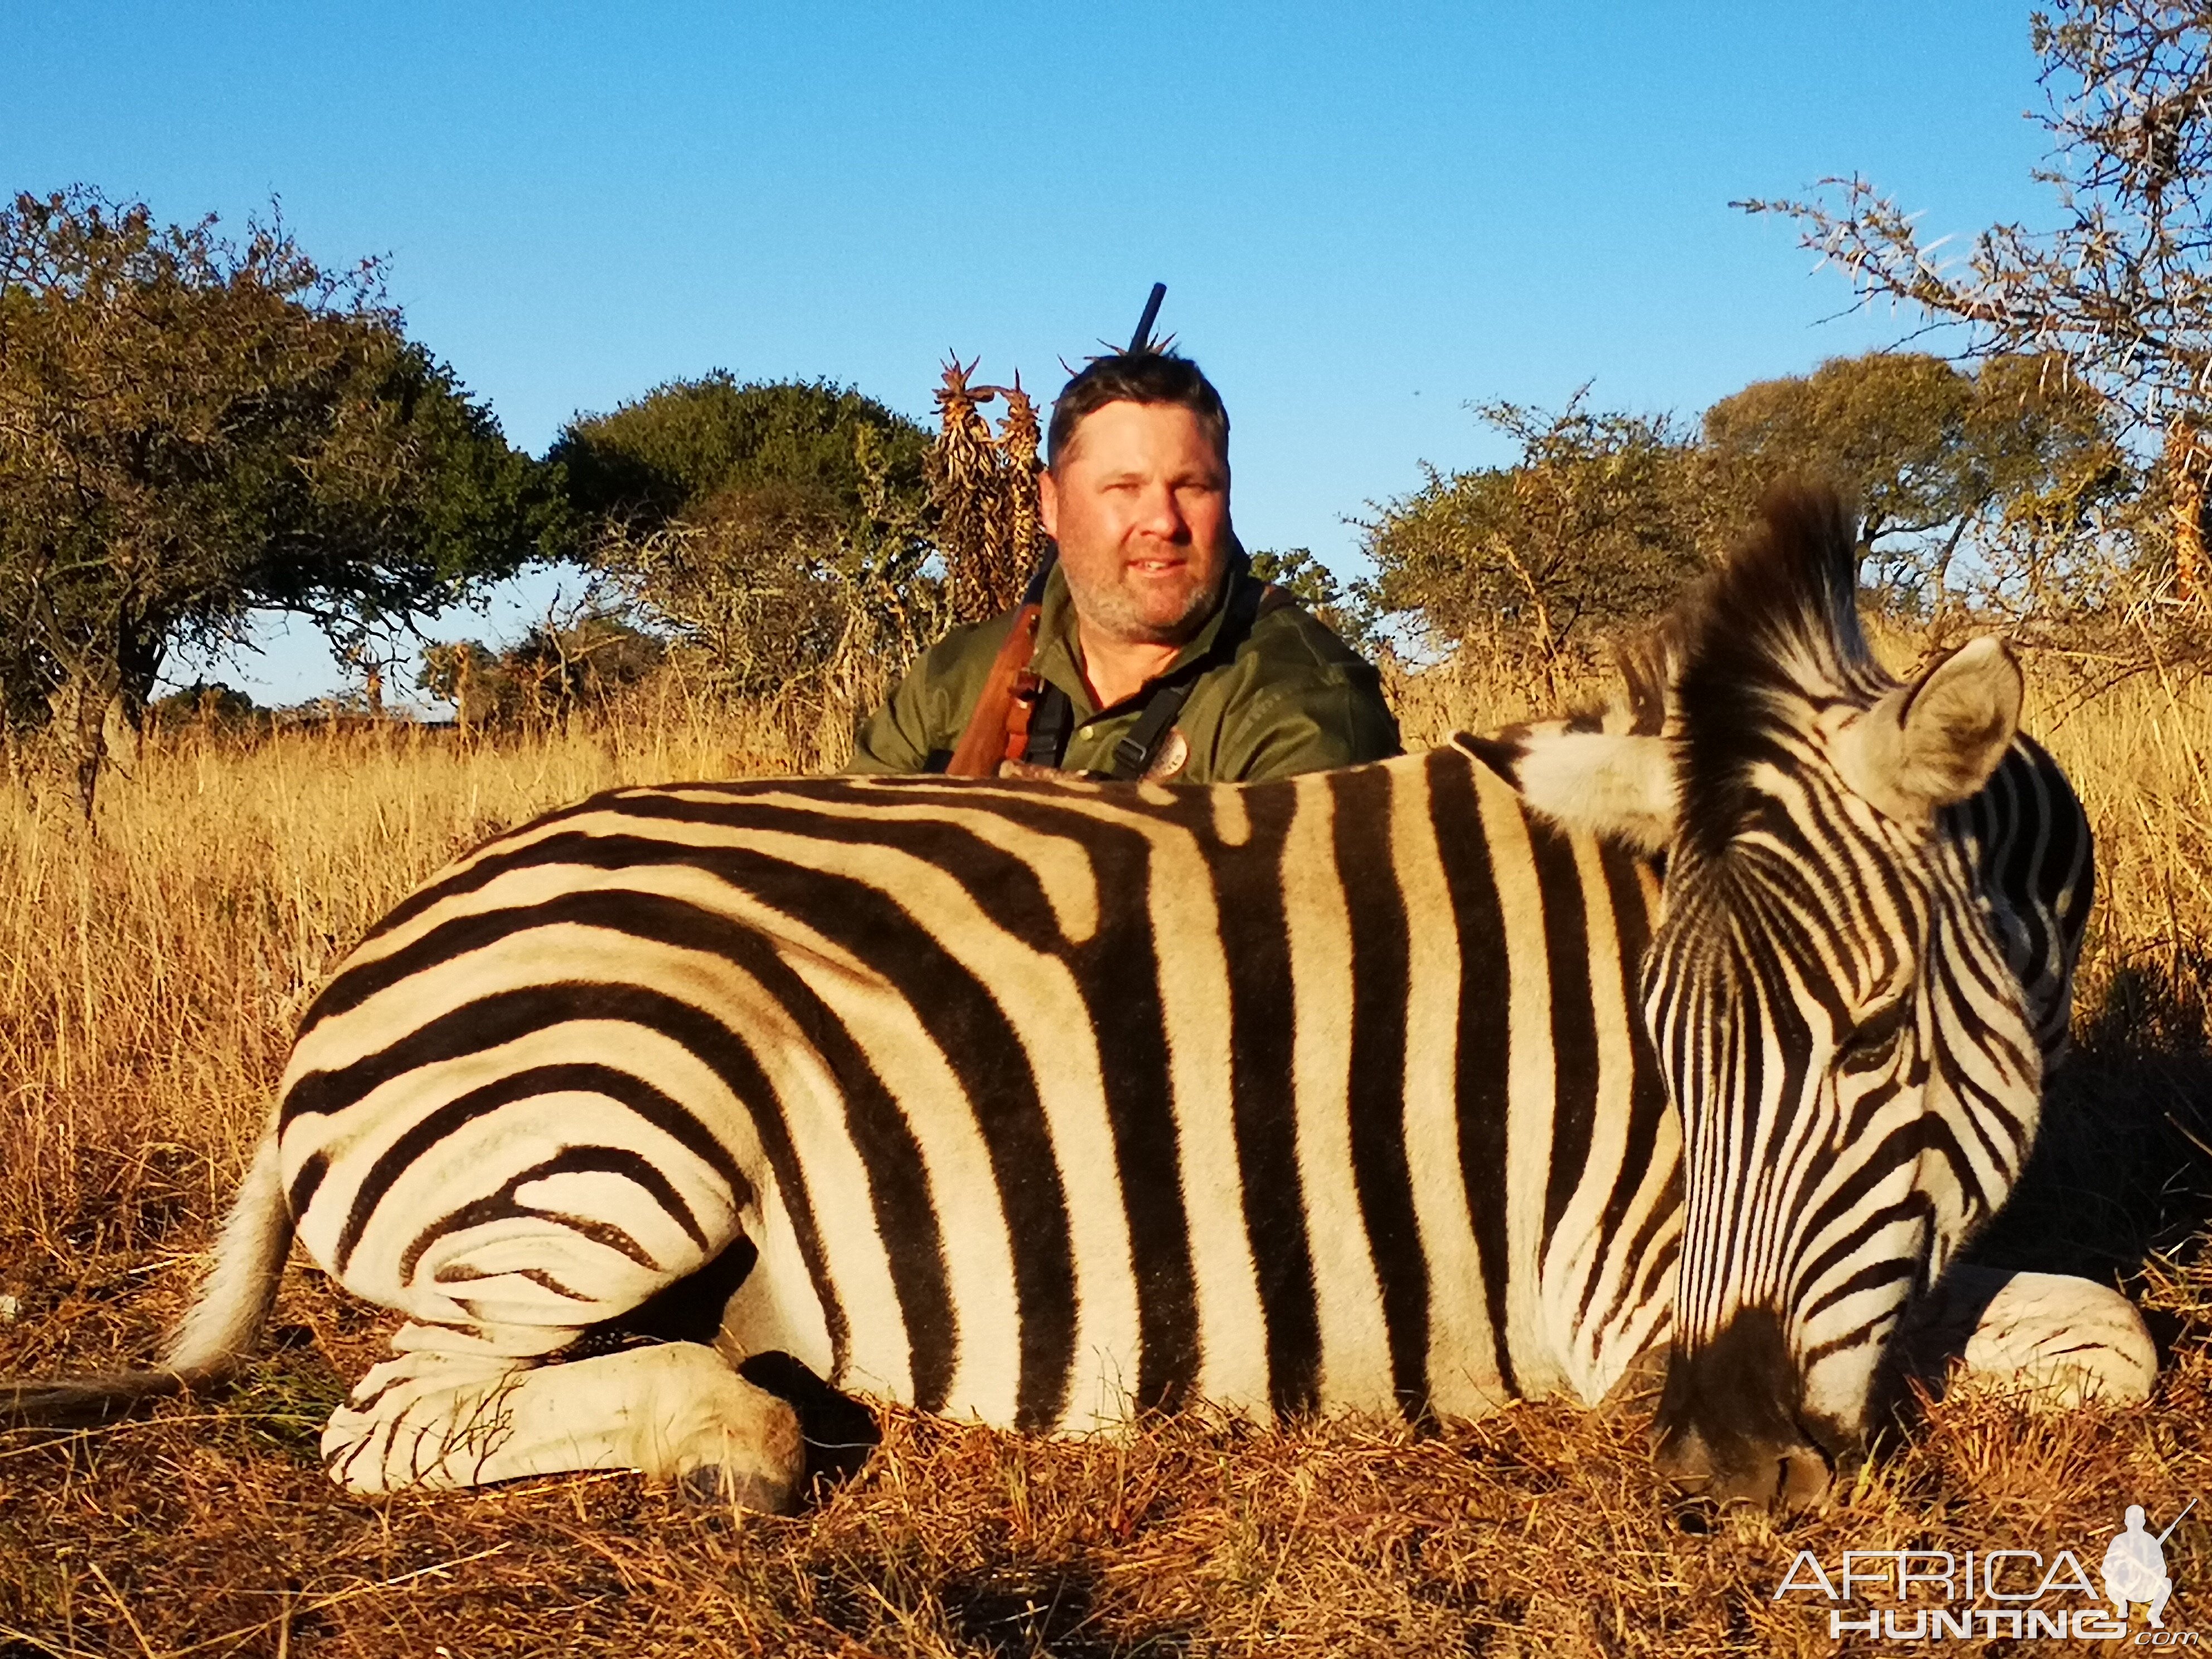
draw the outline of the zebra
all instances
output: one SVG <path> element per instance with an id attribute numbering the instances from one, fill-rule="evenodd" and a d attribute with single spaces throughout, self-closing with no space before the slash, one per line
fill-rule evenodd
<path id="1" fill-rule="evenodd" d="M 2019 732 L 1987 783 L 1973 797 L 1944 810 L 1949 831 L 1965 844 L 1984 885 L 1999 896 L 1990 919 L 2000 930 L 2008 964 L 2023 988 L 2048 1076 L 2070 1053 L 2073 981 L 2095 896 L 2094 837 L 2086 811 L 2062 768 L 2035 738 Z M 1664 757 L 1638 739 L 1667 736 L 1675 678 L 1685 649 L 1681 618 L 1671 616 L 1620 641 L 1615 658 L 1621 685 L 1607 701 L 1559 716 L 1514 723 L 1491 733 L 1459 738 L 1553 822 L 1631 841 L 1663 865 L 1672 821 L 1673 798 Z M 1659 802 L 1665 811 L 1644 811 L 1646 800 Z"/>
<path id="2" fill-rule="evenodd" d="M 2018 690 L 1996 711 L 1954 690 L 1971 657 L 2005 660 L 1996 641 L 1975 641 L 1900 686 L 1875 662 L 1858 628 L 1850 523 L 1833 495 L 1785 492 L 1767 504 L 1766 536 L 1826 550 L 1794 620 L 1724 580 L 1623 653 L 1624 690 L 1607 706 L 1468 740 L 1468 745 L 1553 819 L 1628 838 L 1668 870 L 1668 902 L 1680 925 L 1646 967 L 1645 1006 L 1689 1133 L 1690 1202 L 1711 1204 L 1714 1225 L 1690 1224 L 1671 1337 L 1675 1349 L 1653 1436 L 1677 1483 L 1737 1495 L 1778 1470 L 1784 1500 L 1826 1486 L 1833 1445 L 1856 1439 L 1880 1346 L 1905 1328 L 1899 1276 L 1923 1326 L 1962 1322 L 1962 1346 L 2034 1369 L 2075 1340 L 2112 1391 L 2142 1398 L 2155 1374 L 2155 1350 L 2125 1298 L 2082 1280 L 1958 1267 L 1934 1297 L 1925 1293 L 2016 1176 L 2035 1126 L 2006 1102 L 2019 1070 L 1961 1079 L 1956 1097 L 1936 1119 L 1893 1107 L 1898 1054 L 1939 1039 L 1929 1007 L 1893 994 L 1912 940 L 1993 938 L 2007 971 L 1951 975 L 1953 1018 L 2020 997 L 2043 1076 L 2069 1052 L 2072 983 L 2094 894 L 2094 839 L 2080 799 L 2050 753 L 2017 728 Z M 1881 714 L 1893 707 L 1905 725 L 2004 727 L 2008 740 L 1977 789 L 1944 793 L 1929 820 L 1936 842 L 1955 849 L 1957 866 L 1918 893 L 1824 830 L 1843 816 L 1890 830 L 1915 818 L 1877 779 L 1897 744 Z M 1900 1187 L 1907 1159 L 1886 1171 L 1902 1203 L 1884 1206 L 1811 1158 L 1776 1167 L 1793 1137 L 1809 1146 L 1825 1116 L 1832 1147 L 1877 1133 L 1942 1164 L 1936 1179 Z M 1924 1235 L 1927 1251 L 1869 1263 L 1855 1247 L 1882 1229 Z M 1699 1167 L 1772 1184 L 1788 1220 L 1694 1173 Z M 1768 928 L 1696 927 L 1697 906 L 1765 908 Z M 1825 1242 L 1832 1288 L 1806 1300 L 1805 1255 Z M 1849 1032 L 1852 993 L 1881 1005 Z M 1821 1024 L 1838 1058 L 1823 1075 Z M 1879 1079 L 1862 1093 L 1848 1077 L 1856 1069 Z M 1716 1046 L 1715 1015 L 1736 1030 Z"/>
<path id="3" fill-rule="evenodd" d="M 1809 1502 L 1867 1440 L 1877 1362 L 1910 1302 L 2005 1194 L 2034 1131 L 2043 1056 L 1991 888 L 1950 809 L 1980 791 L 2013 744 L 2021 676 L 2002 644 L 1977 641 L 1901 687 L 1875 667 L 1858 634 L 1849 526 L 1832 500 L 1784 496 L 1686 613 L 1673 731 L 1592 758 L 1642 787 L 1621 815 L 1668 824 L 1664 881 L 1636 840 L 1562 827 L 1464 743 L 1367 766 L 1246 787 L 817 778 L 617 789 L 500 836 L 434 878 L 373 928 L 310 1005 L 204 1290 L 154 1370 L 0 1395 L 15 1421 L 81 1418 L 224 1374 L 252 1342 L 295 1234 L 338 1285 L 409 1320 L 330 1419 L 322 1445 L 332 1476 L 356 1492 L 628 1467 L 757 1509 L 791 1504 L 805 1462 L 797 1413 L 757 1364 L 779 1357 L 836 1387 L 1034 1433 L 1101 1429 L 1200 1401 L 1236 1413 L 1395 1411 L 1418 1424 L 1550 1395 L 1602 1404 L 1662 1363 L 1661 1467 L 1719 1498 Z M 640 1311 L 703 1285 L 720 1316 L 707 1340 L 618 1341 Z"/>

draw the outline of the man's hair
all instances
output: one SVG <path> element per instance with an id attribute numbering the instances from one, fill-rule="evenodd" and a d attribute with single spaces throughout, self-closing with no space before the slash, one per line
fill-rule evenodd
<path id="1" fill-rule="evenodd" d="M 1073 441 L 1078 426 L 1088 416 L 1108 404 L 1124 401 L 1146 404 L 1174 404 L 1190 410 L 1225 465 L 1228 459 L 1230 422 L 1219 394 L 1194 362 L 1174 352 L 1146 349 L 1095 357 L 1069 380 L 1054 404 L 1048 435 L 1048 465 L 1056 468 Z"/>

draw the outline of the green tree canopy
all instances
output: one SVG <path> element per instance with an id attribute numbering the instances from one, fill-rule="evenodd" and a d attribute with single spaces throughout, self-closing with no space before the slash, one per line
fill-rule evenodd
<path id="1" fill-rule="evenodd" d="M 1837 484 L 1859 503 L 1869 578 L 1935 614 L 1942 611 L 1960 550 L 1984 552 L 2005 535 L 2025 531 L 2046 539 L 2077 526 L 2090 507 L 2124 484 L 2128 470 L 2100 399 L 2054 360 L 2015 356 L 1992 356 L 1969 371 L 1929 354 L 1874 353 L 1827 362 L 1809 375 L 1758 382 L 1713 405 L 1702 420 L 1706 479 L 1727 519 L 1744 521 L 1760 492 L 1785 477 L 1818 477 Z"/>
<path id="2" fill-rule="evenodd" d="M 1356 650 L 1369 651 L 1377 646 L 1376 616 L 1364 585 L 1356 583 L 1347 590 L 1308 547 L 1259 550 L 1249 554 L 1252 574 L 1291 593 L 1296 600 Z"/>
<path id="3" fill-rule="evenodd" d="M 82 187 L 42 198 L 21 194 L 0 215 L 0 678 L 15 720 L 60 726 L 88 805 L 115 708 L 135 724 L 167 654 L 177 643 L 229 638 L 250 610 L 277 606 L 313 617 L 343 652 L 388 623 L 449 603 L 475 581 L 508 573 L 551 541 L 563 508 L 536 465 L 507 447 L 495 422 L 424 349 L 405 339 L 372 263 L 326 271 L 274 221 L 234 243 L 218 235 L 216 219 L 162 228 L 143 204 L 112 202 Z"/>
<path id="4" fill-rule="evenodd" d="M 927 431 L 872 398 L 825 382 L 742 384 L 719 372 L 697 380 L 670 383 L 608 415 L 580 416 L 566 428 L 548 457 L 564 469 L 573 511 L 586 531 L 585 556 L 659 620 L 722 692 L 762 695 L 883 657 L 901 659 L 939 625 L 940 586 L 923 574 L 934 550 L 928 537 Z"/>
<path id="5" fill-rule="evenodd" d="M 1694 449 L 1689 439 L 1665 420 L 1589 410 L 1579 392 L 1556 415 L 1504 402 L 1477 406 L 1480 416 L 1518 442 L 1521 458 L 1514 465 L 1446 474 L 1429 466 L 1421 489 L 1380 507 L 1378 517 L 1364 525 L 1366 550 L 1376 568 L 1371 594 L 1382 611 L 1417 613 L 1430 629 L 1452 641 L 1501 632 L 1532 645 L 1547 670 L 1564 649 L 1594 631 L 1642 617 L 1662 607 L 1697 566 L 1703 502 L 1693 482 Z"/>
<path id="6" fill-rule="evenodd" d="M 927 496 L 924 465 L 931 439 L 924 427 L 856 391 L 825 382 L 741 383 L 720 370 L 698 380 L 671 381 L 607 414 L 580 415 L 565 428 L 548 456 L 565 471 L 570 501 L 580 516 L 647 533 L 675 520 L 702 521 L 723 495 L 768 489 L 785 501 L 804 494 L 822 509 L 858 518 L 872 485 L 857 449 L 858 434 L 868 431 L 891 491 L 919 501 Z"/>
<path id="7" fill-rule="evenodd" d="M 1869 580 L 1936 615 L 1958 580 L 1961 555 L 1973 554 L 1976 597 L 1986 599 L 2008 574 L 2064 548 L 2099 505 L 2130 488 L 2131 475 L 2100 399 L 2045 359 L 1995 356 L 1968 373 L 1934 356 L 1877 353 L 1830 361 L 1808 375 L 1759 382 L 1714 404 L 1693 431 L 1665 419 L 1589 410 L 1581 394 L 1556 416 L 1506 403 L 1480 406 L 1477 413 L 1521 446 L 1514 465 L 1447 474 L 1431 468 L 1423 488 L 1385 505 L 1365 527 L 1378 608 L 1413 614 L 1450 641 L 1498 631 L 1533 646 L 1547 664 L 1594 635 L 1647 618 L 1743 530 L 1764 490 L 1787 477 L 1816 477 L 1836 484 L 1860 503 Z"/>

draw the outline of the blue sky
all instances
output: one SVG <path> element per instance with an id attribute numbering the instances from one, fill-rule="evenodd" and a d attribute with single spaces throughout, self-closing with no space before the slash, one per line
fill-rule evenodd
<path id="1" fill-rule="evenodd" d="M 745 378 L 830 377 L 926 417 L 939 361 L 953 349 L 1048 392 L 1100 336 L 1126 336 L 1152 280 L 1170 285 L 1164 322 L 1221 386 L 1234 419 L 1235 514 L 1249 546 L 1305 545 L 1352 570 L 1364 505 L 1416 487 L 1423 459 L 1449 469 L 1505 459 L 1464 405 L 1494 397 L 1556 405 L 1588 380 L 1600 405 L 1691 414 L 1744 384 L 1900 337 L 1905 319 L 1855 315 L 1834 272 L 1816 273 L 1787 225 L 1731 211 L 1730 198 L 1796 192 L 1822 175 L 1859 170 L 1917 210 L 1932 235 L 2040 215 L 2026 4 L 1272 6 L 219 5 L 0 5 L 0 187 L 43 191 L 82 180 L 182 219 L 212 210 L 237 223 L 277 196 L 302 244 L 326 263 L 379 253 L 411 329 L 494 408 L 514 441 L 541 452 L 568 416 L 719 366 Z M 337 674 L 310 639 L 282 639 L 218 672 L 270 701 L 327 690 Z M 544 606 L 544 577 L 493 608 L 494 631 Z M 486 622 L 459 617 L 433 633 L 484 632 Z"/>

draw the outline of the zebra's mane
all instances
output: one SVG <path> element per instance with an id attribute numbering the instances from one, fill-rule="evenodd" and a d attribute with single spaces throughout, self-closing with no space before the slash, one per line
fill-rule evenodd
<path id="1" fill-rule="evenodd" d="M 1894 684 L 1867 646 L 1857 611 L 1856 528 L 1849 511 L 1832 489 L 1784 484 L 1769 491 L 1760 505 L 1759 522 L 1676 614 L 1681 656 L 1675 682 L 1678 721 L 1674 732 L 1683 834 L 1699 855 L 1717 856 L 1742 824 L 1753 803 L 1751 780 L 1758 764 L 1802 749 L 1820 710 L 1842 700 L 1864 705 Z"/>
<path id="2" fill-rule="evenodd" d="M 1618 719 L 1626 721 L 1626 729 L 1638 735 L 1655 736 L 1664 734 L 1676 667 L 1685 653 L 1682 617 L 1672 611 L 1641 633 L 1615 641 L 1613 651 L 1615 666 L 1623 684 L 1607 708 Z"/>

